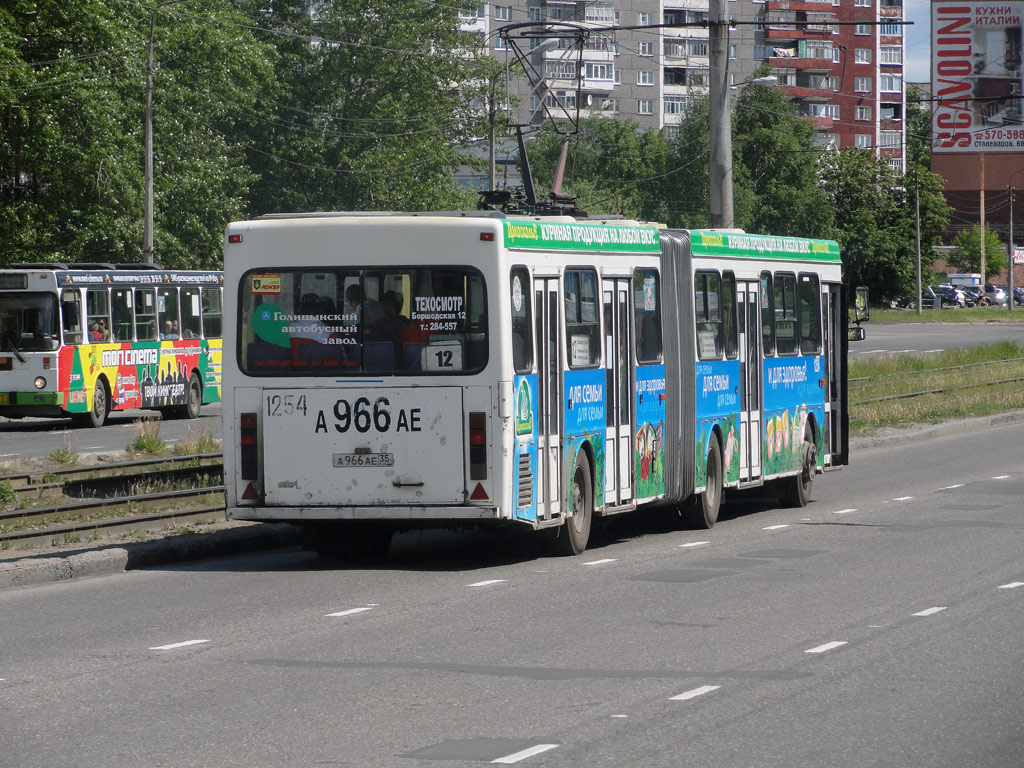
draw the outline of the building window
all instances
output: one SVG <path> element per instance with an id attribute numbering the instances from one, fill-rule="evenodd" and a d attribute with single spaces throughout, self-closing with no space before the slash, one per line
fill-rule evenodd
<path id="1" fill-rule="evenodd" d="M 854 59 L 854 63 L 859 64 L 870 64 L 872 60 L 872 53 L 870 49 L 855 49 Z"/>
<path id="2" fill-rule="evenodd" d="M 901 146 L 901 131 L 880 131 L 880 147 L 884 149 L 899 149 Z"/>
<path id="3" fill-rule="evenodd" d="M 689 98 L 685 96 L 665 96 L 663 102 L 663 108 L 664 114 L 683 114 L 687 111 L 689 104 Z"/>
<path id="4" fill-rule="evenodd" d="M 902 30 L 901 19 L 892 19 L 890 23 L 884 23 L 880 25 L 880 35 L 884 36 L 901 37 L 902 35 Z"/>
<path id="5" fill-rule="evenodd" d="M 840 109 L 838 104 L 807 104 L 807 114 L 812 117 L 824 117 L 828 118 L 839 119 L 840 115 Z"/>
<path id="6" fill-rule="evenodd" d="M 880 63 L 884 65 L 898 65 L 903 63 L 903 51 L 901 46 L 880 46 Z"/>
<path id="7" fill-rule="evenodd" d="M 648 71 L 642 70 L 637 72 L 637 85 L 642 86 L 650 86 L 654 85 L 654 75 L 653 71 Z"/>
<path id="8" fill-rule="evenodd" d="M 872 136 L 869 134 L 856 134 L 854 146 L 860 149 L 869 149 L 872 145 Z"/>
<path id="9" fill-rule="evenodd" d="M 612 63 L 590 62 L 586 62 L 585 76 L 588 81 L 603 81 L 612 82 L 614 73 L 614 67 Z M 575 67 L 575 63 L 571 66 Z"/>
<path id="10" fill-rule="evenodd" d="M 891 74 L 882 74 L 880 77 L 880 90 L 884 92 L 893 92 L 897 93 L 901 92 L 902 80 L 900 76 Z"/>
<path id="11" fill-rule="evenodd" d="M 638 13 L 638 24 L 642 26 L 649 25 L 653 24 L 653 13 Z"/>
<path id="12" fill-rule="evenodd" d="M 855 35 L 871 35 L 871 24 L 855 24 Z"/>
<path id="13" fill-rule="evenodd" d="M 883 103 L 879 105 L 879 118 L 882 120 L 902 120 L 902 109 L 903 105 L 899 103 Z"/>
<path id="14" fill-rule="evenodd" d="M 532 6 L 528 8 L 528 19 L 531 21 L 542 21 L 542 9 L 539 7 Z"/>
<path id="15" fill-rule="evenodd" d="M 702 39 L 692 39 L 688 41 L 688 51 L 691 56 L 709 56 L 709 41 Z"/>
<path id="16" fill-rule="evenodd" d="M 853 5 L 856 7 L 872 7 L 873 0 L 854 0 Z"/>
<path id="17" fill-rule="evenodd" d="M 494 20 L 509 20 L 511 13 L 511 6 L 496 6 L 494 8 Z"/>
<path id="18" fill-rule="evenodd" d="M 648 100 L 638 100 L 638 114 L 645 115 L 649 115 L 653 114 L 652 100 L 646 99 Z"/>
<path id="19" fill-rule="evenodd" d="M 648 41 L 644 42 L 638 42 L 638 54 L 642 56 L 653 56 L 653 42 Z"/>
<path id="20" fill-rule="evenodd" d="M 855 119 L 861 121 L 868 121 L 872 120 L 872 108 L 869 106 L 856 106 L 855 111 Z"/>
<path id="21" fill-rule="evenodd" d="M 857 92 L 871 92 L 871 77 L 855 77 L 855 86 L 854 90 Z"/>

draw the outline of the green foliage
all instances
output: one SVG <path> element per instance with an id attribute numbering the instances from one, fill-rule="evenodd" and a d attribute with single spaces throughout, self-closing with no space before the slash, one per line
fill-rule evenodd
<path id="1" fill-rule="evenodd" d="M 151 418 L 135 420 L 136 437 L 128 446 L 127 451 L 130 457 L 139 454 L 154 456 L 161 456 L 167 453 L 167 445 L 159 436 L 161 423 L 159 419 Z"/>
<path id="2" fill-rule="evenodd" d="M 947 260 L 950 265 L 960 272 L 973 273 L 980 273 L 981 229 L 976 223 L 970 230 L 962 230 L 953 238 L 953 244 L 960 250 L 949 255 Z M 986 225 L 985 234 L 985 282 L 1005 271 L 1008 263 L 1007 253 L 996 232 Z"/>
<path id="3" fill-rule="evenodd" d="M 11 479 L 5 478 L 0 481 L 0 505 L 8 505 L 13 504 L 16 500 L 17 496 L 10 480 Z"/>

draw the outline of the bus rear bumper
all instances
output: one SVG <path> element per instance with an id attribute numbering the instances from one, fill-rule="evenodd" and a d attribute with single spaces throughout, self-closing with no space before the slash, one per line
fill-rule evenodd
<path id="1" fill-rule="evenodd" d="M 269 522 L 281 522 L 300 523 L 306 521 L 352 520 L 390 520 L 408 522 L 489 521 L 502 519 L 499 509 L 495 507 L 446 506 L 420 506 L 308 507 L 260 507 L 235 506 L 226 508 L 226 517 L 230 519 Z"/>

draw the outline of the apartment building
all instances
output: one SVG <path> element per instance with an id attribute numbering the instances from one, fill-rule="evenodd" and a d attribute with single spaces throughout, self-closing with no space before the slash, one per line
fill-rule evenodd
<path id="1" fill-rule="evenodd" d="M 566 21 L 587 29 L 579 84 L 572 38 L 518 40 L 537 75 L 516 78 L 509 88 L 514 102 L 513 121 L 523 124 L 539 123 L 549 118 L 588 117 L 597 115 L 630 120 L 642 128 L 673 130 L 682 120 L 693 95 L 707 91 L 710 69 L 707 0 L 503 0 L 479 6 L 475 16 L 463 17 L 463 28 L 476 33 L 486 51 L 500 60 L 516 60 L 500 30 L 506 25 L 531 21 Z M 730 0 L 728 15 L 737 22 L 729 30 L 729 81 L 736 90 L 750 80 L 760 65 L 768 63 L 785 91 L 818 129 L 819 144 L 837 149 L 855 146 L 875 153 L 901 169 L 905 158 L 904 111 L 902 0 Z M 608 26 L 652 28 L 601 31 Z"/>

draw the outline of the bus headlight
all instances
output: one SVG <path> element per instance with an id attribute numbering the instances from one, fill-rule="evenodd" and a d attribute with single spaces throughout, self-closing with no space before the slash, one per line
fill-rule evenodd
<path id="1" fill-rule="evenodd" d="M 41 389 L 45 388 L 47 382 L 45 378 L 41 376 L 35 378 L 34 385 L 36 389 Z"/>

